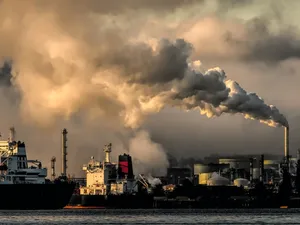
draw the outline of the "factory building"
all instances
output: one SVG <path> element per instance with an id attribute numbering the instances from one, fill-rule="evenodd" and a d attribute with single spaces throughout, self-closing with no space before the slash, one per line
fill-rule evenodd
<path id="1" fill-rule="evenodd" d="M 167 176 L 168 182 L 169 184 L 173 184 L 177 185 L 182 183 L 183 181 L 184 180 L 188 178 L 189 180 L 192 176 L 192 170 L 189 168 L 172 167 L 167 169 Z"/>
<path id="2" fill-rule="evenodd" d="M 251 156 L 237 156 L 229 157 L 219 156 L 219 158 L 214 157 L 210 157 L 210 160 L 217 163 L 207 163 L 209 164 L 200 163 L 194 164 L 194 184 L 208 185 L 212 179 L 213 174 L 217 174 L 222 177 L 223 181 L 225 181 L 224 177 L 229 180 L 230 185 L 241 186 L 246 186 L 246 184 L 250 182 L 254 182 L 260 180 L 266 183 L 270 183 L 279 182 L 281 178 L 281 169 L 282 157 L 274 156 L 269 156 L 265 159 L 264 155 L 255 155 Z M 290 173 L 295 174 L 296 170 L 296 166 L 297 158 L 289 158 L 290 166 Z"/>

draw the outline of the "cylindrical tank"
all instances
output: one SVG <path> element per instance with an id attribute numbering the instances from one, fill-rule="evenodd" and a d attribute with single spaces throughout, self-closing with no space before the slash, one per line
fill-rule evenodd
<path id="1" fill-rule="evenodd" d="M 229 183 L 229 179 L 226 178 L 219 175 L 215 173 L 214 173 L 211 178 L 207 181 L 207 185 L 210 186 L 225 186 L 229 185 L 230 181 Z"/>
<path id="2" fill-rule="evenodd" d="M 200 174 L 199 175 L 199 184 L 202 184 L 206 185 L 207 183 L 207 182 L 211 176 L 211 173 L 202 173 Z"/>
<path id="3" fill-rule="evenodd" d="M 280 166 L 280 160 L 264 160 L 264 168 L 267 169 L 271 168 L 275 168 L 279 170 Z"/>
<path id="4" fill-rule="evenodd" d="M 234 180 L 234 185 L 240 187 L 240 186 L 247 187 L 249 183 L 250 182 L 246 179 L 242 178 L 238 178 Z"/>

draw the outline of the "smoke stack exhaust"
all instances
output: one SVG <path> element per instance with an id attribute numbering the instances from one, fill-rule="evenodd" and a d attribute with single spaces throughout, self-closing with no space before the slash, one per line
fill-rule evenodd
<path id="1" fill-rule="evenodd" d="M 9 142 L 11 142 L 15 141 L 15 134 L 16 132 L 14 127 L 10 127 L 9 138 Z"/>
<path id="2" fill-rule="evenodd" d="M 284 154 L 285 160 L 288 166 L 289 166 L 289 127 L 285 127 L 284 143 Z"/>
<path id="3" fill-rule="evenodd" d="M 67 153 L 67 133 L 68 133 L 66 129 L 63 129 L 62 134 L 62 147 L 61 145 L 62 149 L 62 176 L 67 176 L 67 171 L 66 173 L 67 167 L 67 161 L 66 157 Z"/>

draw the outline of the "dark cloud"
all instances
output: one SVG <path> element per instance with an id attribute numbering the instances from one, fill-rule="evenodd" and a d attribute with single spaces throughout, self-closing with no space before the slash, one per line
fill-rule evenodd
<path id="1" fill-rule="evenodd" d="M 266 18 L 254 18 L 246 23 L 246 32 L 248 36 L 247 40 L 235 39 L 233 33 L 229 32 L 226 33 L 225 40 L 231 45 L 237 48 L 241 47 L 245 49 L 245 53 L 242 53 L 242 58 L 247 61 L 260 61 L 268 63 L 275 63 L 292 58 L 300 58 L 300 39 L 296 32 L 294 27 L 286 27 L 280 28 L 280 30 L 275 32 L 270 30 L 269 20 Z"/>

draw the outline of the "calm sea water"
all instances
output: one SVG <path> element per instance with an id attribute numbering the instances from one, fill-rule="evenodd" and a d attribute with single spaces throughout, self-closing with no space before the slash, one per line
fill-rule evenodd
<path id="1" fill-rule="evenodd" d="M 107 210 L 75 210 L 65 209 L 67 210 L 49 211 L 0 211 L 0 224 L 69 224 L 73 225 L 86 224 L 300 224 L 300 209 L 288 209 L 241 210 L 189 210 L 185 209 L 179 210 Z"/>

